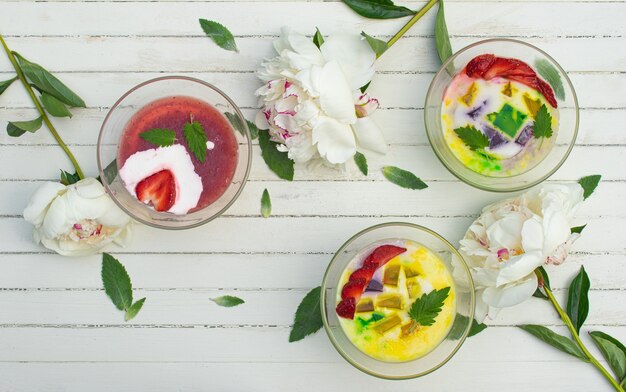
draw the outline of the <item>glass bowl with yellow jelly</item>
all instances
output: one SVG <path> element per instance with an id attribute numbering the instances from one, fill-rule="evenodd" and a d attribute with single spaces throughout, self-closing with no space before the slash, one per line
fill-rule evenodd
<path id="1" fill-rule="evenodd" d="M 461 50 L 445 62 L 431 83 L 426 99 L 425 120 L 427 135 L 435 153 L 452 174 L 472 186 L 491 191 L 513 191 L 528 188 L 546 179 L 564 163 L 575 143 L 578 127 L 578 106 L 575 92 L 567 75 L 555 60 L 539 49 L 524 42 L 507 39 L 493 39 L 476 43 Z"/>
<path id="2" fill-rule="evenodd" d="M 436 233 L 424 227 L 408 223 L 387 223 L 368 228 L 354 236 L 341 247 L 329 265 L 322 285 L 321 298 L 322 316 L 326 332 L 336 349 L 350 364 L 371 375 L 391 379 L 404 379 L 418 377 L 432 372 L 447 362 L 460 347 L 469 331 L 474 312 L 474 292 L 470 273 L 463 259 L 450 243 Z"/>

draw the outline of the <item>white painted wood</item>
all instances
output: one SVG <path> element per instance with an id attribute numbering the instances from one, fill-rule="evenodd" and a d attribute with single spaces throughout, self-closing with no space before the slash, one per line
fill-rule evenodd
<path id="1" fill-rule="evenodd" d="M 16 139 L 0 133 L 0 390 L 43 391 L 149 390 L 154 391 L 313 391 L 326 390 L 395 391 L 438 390 L 524 391 L 535 390 L 608 391 L 608 387 L 593 368 L 553 349 L 513 326 L 522 323 L 557 325 L 556 330 L 565 333 L 552 309 L 538 298 L 498 314 L 487 331 L 468 340 L 452 361 L 432 376 L 394 384 L 363 375 L 344 362 L 322 332 L 297 344 L 286 341 L 295 308 L 305 292 L 318 284 L 334 251 L 352 234 L 372 224 L 401 220 L 433 227 L 456 245 L 482 206 L 506 196 L 472 189 L 451 176 L 434 156 L 424 133 L 422 108 L 426 89 L 439 65 L 432 38 L 433 11 L 381 58 L 370 92 L 384 105 L 375 115 L 391 146 L 387 159 L 371 163 L 372 175 L 364 177 L 351 167 L 344 173 L 298 170 L 294 183 L 282 182 L 266 168 L 255 145 L 252 176 L 239 200 L 222 218 L 194 230 L 173 233 L 137 226 L 135 241 L 127 248 L 111 248 L 127 267 L 136 289 L 135 298 L 147 297 L 146 304 L 136 319 L 126 324 L 101 289 L 99 256 L 67 260 L 32 243 L 30 227 L 19 217 L 31 193 L 45 180 L 57 179 L 59 167 L 69 170 L 69 163 L 46 130 Z M 53 120 L 88 173 L 96 175 L 95 146 L 98 130 L 107 110 L 121 94 L 144 80 L 173 73 L 193 76 L 218 85 L 242 107 L 247 118 L 252 119 L 258 102 L 252 94 L 259 84 L 253 72 L 263 57 L 272 56 L 271 41 L 284 23 L 310 35 L 318 25 L 324 34 L 363 30 L 382 38 L 391 36 L 406 19 L 378 21 L 361 19 L 340 2 L 78 1 L 17 2 L 4 0 L 0 2 L 0 31 L 13 49 L 54 71 L 86 100 L 89 109 L 75 110 L 74 118 Z M 583 175 L 599 173 L 606 179 L 578 213 L 576 224 L 589 223 L 566 265 L 548 268 L 557 297 L 563 302 L 569 282 L 583 264 L 592 281 L 591 306 L 587 329 L 600 329 L 626 341 L 626 231 L 626 175 L 623 169 L 626 151 L 626 53 L 626 1 L 590 1 L 448 0 L 446 11 L 454 49 L 487 37 L 517 37 L 546 49 L 569 71 L 582 107 L 580 133 L 571 158 L 549 181 L 574 181 Z M 0 130 L 8 121 L 34 119 L 33 104 L 17 82 L 0 97 Z M 222 51 L 203 36 L 196 22 L 200 16 L 225 23 L 237 37 L 241 54 Z M 412 171 L 428 182 L 429 188 L 420 192 L 401 189 L 385 181 L 377 169 L 382 164 L 393 164 Z M 247 304 L 231 309 L 218 308 L 209 299 L 226 293 L 243 297 Z M 268 219 L 259 218 L 259 197 L 265 187 L 271 192 L 274 215 Z M 0 81 L 10 77 L 12 71 L 4 55 L 0 55 Z M 421 2 L 401 3 L 416 9 Z"/>

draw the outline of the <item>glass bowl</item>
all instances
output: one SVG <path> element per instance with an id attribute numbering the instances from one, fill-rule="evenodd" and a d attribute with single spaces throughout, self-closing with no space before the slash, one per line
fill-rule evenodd
<path id="1" fill-rule="evenodd" d="M 470 329 L 474 314 L 475 300 L 473 283 L 470 272 L 462 257 L 448 241 L 428 228 L 408 223 L 392 222 L 369 227 L 350 238 L 336 253 L 328 267 L 323 280 L 320 297 L 323 325 L 332 343 L 337 350 L 349 363 L 367 374 L 384 379 L 408 379 L 423 376 L 439 368 L 449 361 L 462 345 Z M 387 362 L 375 359 L 359 350 L 350 340 L 343 330 L 335 310 L 341 275 L 348 264 L 362 250 L 375 244 L 398 239 L 412 240 L 428 248 L 439 256 L 451 273 L 456 288 L 456 316 L 452 327 L 442 342 L 426 355 L 411 361 L 403 362 Z M 455 267 L 453 274 L 453 262 Z"/>
<path id="2" fill-rule="evenodd" d="M 424 114 L 426 131 L 430 143 L 437 157 L 451 173 L 464 182 L 474 187 L 489 191 L 502 192 L 517 191 L 531 187 L 545 180 L 560 168 L 567 158 L 573 147 L 577 136 L 579 121 L 579 109 L 576 94 L 569 78 L 560 65 L 545 52 L 527 43 L 510 39 L 489 39 L 472 44 L 462 49 L 452 56 L 444 63 L 431 82 L 426 98 Z M 554 67 L 562 82 L 564 89 L 564 99 L 557 98 L 559 110 L 559 127 L 555 142 L 550 152 L 534 167 L 523 173 L 506 177 L 493 177 L 480 174 L 466 167 L 454 154 L 445 141 L 441 124 L 441 107 L 444 94 L 453 77 L 465 67 L 468 62 L 478 55 L 487 53 L 502 57 L 516 58 L 535 68 L 535 63 L 539 60 L 545 60 Z"/>
<path id="3" fill-rule="evenodd" d="M 186 229 L 201 225 L 219 216 L 231 206 L 243 189 L 249 174 L 251 162 L 251 137 L 246 121 L 236 104 L 225 94 L 214 86 L 198 79 L 180 76 L 168 76 L 150 80 L 140 84 L 123 95 L 111 108 L 104 121 L 99 134 L 97 149 L 97 158 L 100 177 L 105 188 L 117 205 L 134 219 L 150 226 L 166 229 Z M 221 196 L 211 204 L 199 210 L 182 215 L 156 211 L 138 200 L 127 191 L 119 175 L 117 158 L 120 139 L 129 120 L 141 109 L 151 102 L 173 96 L 183 96 L 197 99 L 211 105 L 224 114 L 231 124 L 238 146 L 238 159 L 233 178 Z"/>

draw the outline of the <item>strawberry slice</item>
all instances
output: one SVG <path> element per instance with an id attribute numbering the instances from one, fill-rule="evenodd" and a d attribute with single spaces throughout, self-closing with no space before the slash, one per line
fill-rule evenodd
<path id="1" fill-rule="evenodd" d="M 392 245 L 383 245 L 376 248 L 365 260 L 362 266 L 377 269 L 381 267 L 389 261 L 395 257 L 405 252 L 407 248 L 404 248 Z"/>
<path id="2" fill-rule="evenodd" d="M 362 294 L 369 283 L 369 281 L 364 278 L 358 278 L 353 280 L 349 280 L 343 287 L 341 295 L 342 299 L 353 298 L 357 301 L 359 300 Z"/>
<path id="3" fill-rule="evenodd" d="M 367 284 L 371 280 L 376 270 L 375 266 L 370 265 L 368 266 L 363 266 L 360 268 L 356 270 L 350 275 L 349 280 L 350 281 L 361 278 L 366 280 Z"/>
<path id="4" fill-rule="evenodd" d="M 136 195 L 139 200 L 146 204 L 151 204 L 156 211 L 168 211 L 174 204 L 176 197 L 176 185 L 174 177 L 171 171 L 167 170 L 163 170 L 146 178 L 139 182 L 135 189 Z"/>
<path id="5" fill-rule="evenodd" d="M 356 300 L 351 297 L 341 300 L 336 308 L 336 312 L 339 316 L 344 318 L 353 319 L 354 317 L 356 306 Z"/>

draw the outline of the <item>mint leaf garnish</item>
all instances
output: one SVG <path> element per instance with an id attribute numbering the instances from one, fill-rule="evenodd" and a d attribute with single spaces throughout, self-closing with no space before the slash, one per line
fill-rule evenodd
<path id="1" fill-rule="evenodd" d="M 155 128 L 150 130 L 142 132 L 139 135 L 141 138 L 157 146 L 164 147 L 173 145 L 176 140 L 176 136 L 174 131 L 169 129 L 159 128 Z"/>
<path id="2" fill-rule="evenodd" d="M 449 295 L 450 287 L 437 290 L 434 290 L 427 294 L 424 294 L 414 302 L 408 312 L 409 315 L 414 321 L 423 326 L 430 326 L 435 323 L 435 319 L 442 309 L 444 302 Z"/>
<path id="3" fill-rule="evenodd" d="M 143 305 L 145 298 L 142 299 L 133 304 L 133 300 L 132 287 L 129 275 L 123 265 L 114 257 L 107 253 L 103 253 L 101 275 L 105 292 L 109 297 L 118 310 L 125 311 L 125 320 L 127 321 L 133 318 L 139 311 Z"/>
<path id="4" fill-rule="evenodd" d="M 377 39 L 369 35 L 364 32 L 361 32 L 361 34 L 366 40 L 376 55 L 376 58 L 379 58 L 388 48 L 388 46 L 386 42 L 379 39 Z"/>
<path id="5" fill-rule="evenodd" d="M 316 32 L 314 36 L 313 37 L 313 42 L 319 49 L 324 42 L 324 39 L 319 29 L 319 28 L 316 27 Z"/>
<path id="6" fill-rule="evenodd" d="M 234 37 L 230 31 L 224 26 L 217 22 L 204 19 L 199 19 L 201 27 L 207 36 L 213 40 L 218 46 L 225 50 L 239 52 Z"/>
<path id="7" fill-rule="evenodd" d="M 474 151 L 482 150 L 489 146 L 489 138 L 480 131 L 473 126 L 469 125 L 471 126 L 467 126 L 454 129 L 454 131 L 457 135 L 465 144 L 469 148 Z"/>
<path id="8" fill-rule="evenodd" d="M 245 301 L 240 298 L 235 296 L 234 296 L 227 295 L 218 297 L 210 299 L 218 305 L 224 307 L 233 307 L 244 303 Z"/>
<path id="9" fill-rule="evenodd" d="M 424 182 L 412 173 L 394 166 L 386 166 L 382 168 L 382 172 L 385 178 L 391 182 L 399 186 L 404 188 L 417 190 L 424 189 L 428 187 Z"/>
<path id="10" fill-rule="evenodd" d="M 16 76 L 11 79 L 3 81 L 0 81 L 0 94 L 2 94 L 12 83 L 18 79 L 18 77 Z"/>
<path id="11" fill-rule="evenodd" d="M 268 130 L 259 130 L 259 145 L 261 149 L 263 159 L 269 168 L 279 177 L 286 180 L 291 181 L 293 180 L 294 172 L 294 161 L 289 158 L 287 152 L 279 151 L 277 148 L 279 144 L 270 140 L 270 136 Z"/>
<path id="12" fill-rule="evenodd" d="M 63 170 L 61 170 L 60 179 L 61 184 L 66 185 L 70 185 L 80 181 L 80 178 L 76 172 L 72 174 Z"/>
<path id="13" fill-rule="evenodd" d="M 200 162 L 204 163 L 206 159 L 207 142 L 207 138 L 204 130 L 202 126 L 199 122 L 193 121 L 194 122 L 184 124 L 184 128 L 183 133 L 189 148 L 195 156 Z"/>
<path id="14" fill-rule="evenodd" d="M 320 306 L 320 301 L 321 287 L 319 286 L 307 293 L 298 307 L 295 316 L 294 324 L 291 330 L 289 338 L 289 342 L 293 342 L 301 340 L 307 336 L 316 332 L 323 327 Z"/>
<path id="15" fill-rule="evenodd" d="M 595 190 L 599 183 L 601 179 L 601 175 L 592 175 L 581 178 L 578 182 L 583 189 L 584 192 L 582 197 L 586 200 Z"/>
<path id="16" fill-rule="evenodd" d="M 22 121 L 8 122 L 7 127 L 7 131 L 8 135 L 14 137 L 18 137 L 22 135 L 26 132 L 30 132 L 33 133 L 40 129 L 43 123 L 43 117 L 38 117 L 37 119 L 28 121 Z"/>
<path id="17" fill-rule="evenodd" d="M 368 166 L 366 158 L 362 153 L 358 152 L 354 155 L 354 160 L 357 166 L 363 175 L 367 176 L 368 174 Z"/>
<path id="18" fill-rule="evenodd" d="M 552 117 L 549 112 L 545 104 L 542 104 L 537 113 L 535 117 L 535 121 L 533 125 L 533 136 L 536 138 L 540 138 L 542 137 L 549 138 L 553 135 L 552 126 Z"/>
<path id="19" fill-rule="evenodd" d="M 578 233 L 578 234 L 582 233 L 582 232 L 586 226 L 586 223 L 585 225 L 574 227 L 573 226 L 570 230 L 572 234 L 574 233 Z"/>
<path id="20" fill-rule="evenodd" d="M 266 188 L 263 192 L 261 200 L 261 213 L 264 218 L 268 218 L 271 215 L 272 207 L 271 201 L 269 193 L 267 189 Z"/>

